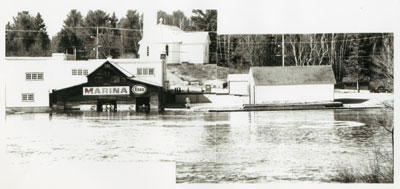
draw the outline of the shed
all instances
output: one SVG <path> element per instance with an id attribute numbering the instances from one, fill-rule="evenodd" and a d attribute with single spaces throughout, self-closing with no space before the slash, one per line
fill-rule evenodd
<path id="1" fill-rule="evenodd" d="M 228 85 L 229 89 L 229 94 L 232 95 L 248 95 L 249 93 L 249 89 L 248 74 L 229 74 L 227 78 Z"/>
<path id="2" fill-rule="evenodd" d="M 250 94 L 250 104 L 282 103 L 296 103 L 319 102 L 332 102 L 334 99 L 334 85 L 336 82 L 333 71 L 331 66 L 305 66 L 301 67 L 295 66 L 288 66 L 286 67 L 251 67 L 249 72 Z"/>

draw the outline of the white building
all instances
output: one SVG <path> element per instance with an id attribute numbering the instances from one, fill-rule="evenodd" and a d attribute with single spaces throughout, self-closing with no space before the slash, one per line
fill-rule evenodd
<path id="1" fill-rule="evenodd" d="M 248 74 L 229 74 L 227 78 L 228 85 L 229 89 L 229 94 L 232 95 L 241 95 L 245 96 L 249 94 L 249 82 Z"/>
<path id="2" fill-rule="evenodd" d="M 66 60 L 66 55 L 59 53 L 55 53 L 50 57 L 6 57 L 4 64 L 6 84 L 5 89 L 5 105 L 7 110 L 12 111 L 32 112 L 49 110 L 50 94 L 54 90 L 62 89 L 87 82 L 87 76 L 108 60 L 101 59 L 82 61 L 72 61 Z M 162 73 L 163 65 L 161 59 L 155 60 L 123 59 L 112 59 L 113 62 L 122 70 L 136 79 L 146 83 L 162 86 L 163 77 Z"/>
<path id="3" fill-rule="evenodd" d="M 205 64 L 209 63 L 209 46 L 211 42 L 209 37 L 208 32 L 185 32 L 175 26 L 162 25 L 162 21 L 157 26 L 156 13 L 154 12 L 147 12 L 144 16 L 143 38 L 139 43 L 139 55 L 141 59 L 159 59 L 161 54 L 167 54 L 167 64 L 174 64 L 189 63 L 198 64 Z"/>
<path id="4" fill-rule="evenodd" d="M 332 102 L 334 99 L 334 84 L 336 83 L 333 71 L 331 66 L 307 66 L 301 67 L 290 66 L 286 67 L 251 67 L 249 73 L 250 95 L 250 104 L 281 103 L 295 103 L 318 102 Z"/>

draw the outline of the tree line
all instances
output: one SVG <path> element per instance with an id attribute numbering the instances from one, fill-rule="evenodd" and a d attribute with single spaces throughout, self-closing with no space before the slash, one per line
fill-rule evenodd
<path id="1" fill-rule="evenodd" d="M 329 33 L 323 34 L 313 34 L 245 35 L 218 35 L 217 40 L 217 64 L 221 66 L 230 67 L 245 70 L 252 66 L 302 66 L 331 65 L 334 71 L 336 81 L 340 84 L 344 83 L 353 84 L 359 89 L 359 84 L 372 84 L 373 88 L 381 86 L 388 90 L 393 90 L 393 33 Z"/>
<path id="2" fill-rule="evenodd" d="M 144 15 L 135 10 L 128 10 L 125 16 L 120 19 L 116 17 L 115 13 L 109 14 L 101 10 L 90 10 L 85 17 L 78 10 L 71 10 L 67 16 L 61 29 L 51 40 L 47 34 L 46 27 L 39 12 L 36 17 L 31 16 L 27 11 L 21 12 L 13 19 L 13 23 L 8 23 L 6 27 L 6 56 L 48 56 L 53 52 L 75 54 L 77 59 L 92 59 L 96 58 L 96 49 L 98 49 L 98 58 L 105 58 L 109 56 L 116 58 L 134 58 L 138 57 L 139 42 L 142 38 L 143 16 Z M 193 10 L 193 16 L 189 18 L 185 16 L 183 12 L 178 10 L 169 15 L 163 11 L 158 12 L 157 17 L 164 19 L 163 24 L 170 25 L 174 25 L 186 31 L 216 31 L 216 10 Z"/>
<path id="3" fill-rule="evenodd" d="M 193 15 L 189 17 L 185 16 L 183 12 L 178 10 L 170 14 L 160 10 L 157 15 L 157 21 L 163 20 L 163 24 L 175 26 L 185 31 L 208 31 L 211 42 L 209 49 L 210 55 L 210 62 L 224 67 L 235 68 L 244 72 L 251 66 L 297 66 L 332 65 L 336 79 L 339 83 L 373 83 L 377 86 L 385 86 L 392 89 L 393 85 L 393 33 L 336 33 L 306 34 L 232 35 L 217 35 L 217 10 L 193 10 Z M 49 56 L 51 52 L 60 52 L 77 55 L 77 59 L 91 59 L 96 58 L 96 46 L 98 49 L 99 58 L 110 56 L 117 58 L 133 58 L 137 57 L 139 46 L 138 42 L 142 39 L 143 15 L 135 10 L 128 10 L 125 16 L 120 19 L 116 17 L 115 13 L 109 14 L 101 10 L 90 10 L 85 17 L 78 10 L 71 10 L 64 21 L 63 28 L 50 40 L 44 22 L 39 13 L 35 16 L 31 16 L 28 12 L 21 12 L 13 19 L 13 23 L 8 23 L 6 27 L 6 56 Z"/>

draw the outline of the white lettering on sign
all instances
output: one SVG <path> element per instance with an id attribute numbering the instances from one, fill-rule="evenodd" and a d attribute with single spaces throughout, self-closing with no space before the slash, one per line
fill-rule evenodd
<path id="1" fill-rule="evenodd" d="M 83 95 L 121 95 L 129 95 L 129 86 L 112 86 L 108 87 L 83 87 Z"/>
<path id="2" fill-rule="evenodd" d="M 134 85 L 132 88 L 132 92 L 135 94 L 139 95 L 143 94 L 147 92 L 147 90 L 146 86 L 139 84 L 138 85 Z"/>

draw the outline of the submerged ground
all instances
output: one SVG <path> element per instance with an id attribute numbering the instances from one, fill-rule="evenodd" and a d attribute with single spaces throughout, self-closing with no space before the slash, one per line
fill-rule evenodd
<path id="1" fill-rule="evenodd" d="M 95 112 L 60 114 L 35 114 L 7 115 L 4 130 L 5 157 L 12 164 L 16 165 L 38 163 L 67 161 L 90 162 L 176 162 L 176 183 L 204 183 L 243 182 L 247 183 L 284 182 L 331 182 L 331 177 L 344 167 L 362 168 L 373 160 L 376 149 L 391 155 L 391 134 L 376 124 L 376 119 L 383 116 L 392 115 L 391 110 L 381 109 L 349 110 L 340 110 L 279 111 L 265 112 L 233 112 L 219 113 L 197 112 L 168 112 L 164 114 L 141 114 L 125 112 L 111 113 L 99 113 Z"/>

